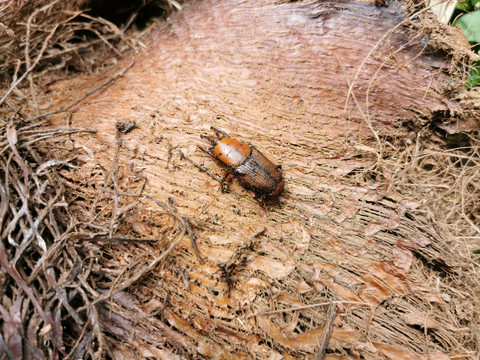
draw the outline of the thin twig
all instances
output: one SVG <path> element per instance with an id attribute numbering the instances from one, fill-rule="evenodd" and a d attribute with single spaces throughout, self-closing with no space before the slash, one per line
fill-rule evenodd
<path id="1" fill-rule="evenodd" d="M 179 149 L 177 149 L 178 154 L 182 157 L 181 158 L 185 159 L 200 170 L 208 175 L 215 180 L 222 184 L 223 182 L 221 178 L 214 174 L 209 170 L 207 168 L 196 162 L 192 159 L 188 157 Z"/>
<path id="2" fill-rule="evenodd" d="M 159 263 L 169 255 L 182 239 L 186 231 L 186 227 L 183 226 L 179 234 L 175 240 L 171 243 L 169 247 L 152 261 L 125 281 L 117 288 L 111 288 L 108 293 L 99 296 L 92 302 L 92 306 L 98 303 L 106 300 L 110 298 L 120 291 L 130 286 L 147 273 L 148 273 L 158 266 Z M 173 213 L 170 214 L 173 215 Z M 181 224 L 184 225 L 184 223 Z"/>
<path id="3" fill-rule="evenodd" d="M 103 239 L 96 239 L 99 241 L 111 242 L 116 243 L 129 243 L 133 242 L 144 243 L 153 243 L 161 241 L 161 239 L 148 239 L 128 238 L 105 238 Z"/>
<path id="4" fill-rule="evenodd" d="M 247 317 L 260 316 L 275 314 L 285 312 L 289 312 L 293 311 L 302 310 L 333 304 L 347 304 L 363 306 L 371 306 L 371 305 L 365 302 L 351 301 L 334 301 L 330 302 L 319 303 L 308 305 L 288 308 L 268 311 L 264 312 L 256 313 L 250 315 Z"/>
<path id="5" fill-rule="evenodd" d="M 368 102 L 367 105 L 367 115 L 365 115 L 352 89 L 351 91 L 351 95 L 362 117 L 370 130 L 374 136 L 378 144 L 379 148 L 380 149 L 378 153 L 376 153 L 378 160 L 382 157 L 383 148 L 382 143 L 378 134 L 375 129 L 374 129 L 370 118 L 368 112 Z M 342 71 L 342 73 L 346 82 L 350 89 L 353 85 L 353 82 L 350 82 L 347 76 L 342 64 L 341 64 L 340 60 L 336 54 L 334 54 L 340 67 Z M 345 110 L 346 112 L 346 107 Z"/>
<path id="6" fill-rule="evenodd" d="M 109 233 L 109 237 L 113 237 L 114 227 L 116 222 L 118 206 L 119 201 L 118 196 L 118 178 L 119 156 L 120 150 L 123 142 L 122 139 L 122 135 L 119 129 L 119 123 L 117 122 L 116 128 L 115 143 L 116 147 L 115 152 L 111 173 L 111 177 L 113 181 L 113 189 L 114 193 L 113 197 L 114 203 L 112 213 L 110 226 Z"/>
<path id="7" fill-rule="evenodd" d="M 322 334 L 320 339 L 319 346 L 315 355 L 314 360 L 324 360 L 325 358 L 326 352 L 333 330 L 334 321 L 336 317 L 337 313 L 337 305 L 332 302 L 329 307 L 327 311 L 326 317 L 326 321 L 324 325 Z"/>
<path id="8" fill-rule="evenodd" d="M 169 255 L 182 239 L 185 234 L 188 233 L 189 224 L 187 223 L 186 219 L 172 211 L 166 204 L 152 196 L 147 194 L 144 194 L 140 197 L 152 200 L 160 207 L 177 220 L 180 226 L 180 232 L 177 237 L 162 254 L 154 258 L 155 259 L 145 266 L 131 277 L 125 281 L 118 287 L 114 288 L 112 287 L 107 294 L 103 294 L 97 297 L 92 303 L 95 304 L 108 299 L 118 292 L 130 286 L 147 273 L 151 271 L 164 259 Z M 134 197 L 138 198 L 139 194 L 128 193 L 124 192 L 118 192 L 118 196 Z M 202 261 L 200 257 L 198 261 Z"/>

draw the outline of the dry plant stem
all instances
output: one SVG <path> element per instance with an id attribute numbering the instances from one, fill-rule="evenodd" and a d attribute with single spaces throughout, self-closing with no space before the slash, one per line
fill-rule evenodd
<path id="1" fill-rule="evenodd" d="M 45 272 L 46 277 L 49 285 L 55 292 L 57 296 L 63 303 L 63 305 L 66 309 L 70 316 L 74 319 L 76 323 L 82 326 L 85 324 L 80 318 L 77 313 L 73 308 L 68 301 L 67 294 L 64 288 L 60 288 L 57 284 L 54 273 L 53 272 L 53 268 L 48 268 Z"/>
<path id="2" fill-rule="evenodd" d="M 166 204 L 162 202 L 150 195 L 145 194 L 141 195 L 136 194 L 120 193 L 121 196 L 130 196 L 141 197 L 153 200 L 158 206 L 163 208 L 167 212 L 178 220 L 182 226 L 189 236 L 191 240 L 193 248 L 200 263 L 203 265 L 204 263 L 199 253 L 198 249 L 196 245 L 196 239 L 189 221 L 188 218 L 177 215 L 176 213 L 170 210 Z"/>
<path id="3" fill-rule="evenodd" d="M 62 55 L 74 52 L 78 53 L 78 51 L 104 42 L 102 39 L 97 39 L 89 42 L 76 44 L 74 48 L 69 48 L 61 50 L 54 54 L 46 55 L 42 58 L 43 60 L 50 59 L 57 57 L 58 55 Z M 34 72 L 34 78 L 39 78 L 47 72 L 51 70 L 62 69 L 65 65 L 65 63 L 61 63 L 50 69 L 46 69 L 40 72 Z M 108 40 L 116 38 L 116 35 L 104 35 L 102 38 Z M 71 19 L 81 14 L 80 11 L 70 18 Z M 82 24 L 77 24 L 80 25 Z"/>
<path id="4" fill-rule="evenodd" d="M 362 117 L 372 133 L 375 137 L 380 150 L 379 149 L 379 153 L 376 153 L 377 159 L 381 159 L 382 155 L 383 149 L 382 143 L 370 120 L 368 110 L 368 90 L 367 92 L 367 96 L 366 100 L 367 104 L 367 115 L 365 115 L 357 100 L 352 89 L 351 95 Z M 334 55 L 338 62 L 340 67 L 341 67 L 342 73 L 347 84 L 350 89 L 353 85 L 353 82 L 350 82 L 344 70 L 344 68 L 340 60 L 336 54 Z M 345 106 L 345 112 L 346 110 L 347 103 Z M 380 66 L 379 70 L 382 68 Z"/>
<path id="5" fill-rule="evenodd" d="M 38 262 L 33 270 L 31 274 L 27 279 L 27 283 L 30 284 L 33 282 L 43 268 L 45 263 L 51 258 L 58 254 L 58 253 L 65 244 L 66 239 L 62 238 L 62 239 L 49 248 L 47 252 Z M 71 224 L 69 228 L 67 230 L 69 231 L 73 229 L 74 225 L 75 224 Z"/>
<path id="6" fill-rule="evenodd" d="M 43 132 L 35 130 L 31 135 L 23 136 L 22 132 L 23 128 L 17 130 L 12 121 L 4 132 L 6 148 L 10 150 L 10 154 L 4 156 L 4 151 L 0 152 L 1 170 L 5 175 L 4 183 L 0 185 L 0 226 L 3 230 L 0 248 L 0 263 L 10 277 L 20 290 L 24 293 L 35 309 L 35 317 L 39 317 L 45 324 L 55 329 L 59 328 L 59 319 L 52 315 L 49 307 L 45 308 L 44 299 L 42 291 L 31 284 L 32 278 L 25 279 L 24 267 L 17 269 L 16 264 L 20 258 L 25 260 L 33 274 L 43 270 L 45 275 L 39 277 L 41 284 L 43 277 L 56 292 L 56 283 L 54 275 L 45 264 L 45 260 L 62 241 L 58 242 L 48 249 L 43 238 L 46 228 L 55 239 L 62 237 L 53 213 L 55 208 L 63 206 L 59 199 L 63 191 L 62 185 L 52 186 L 58 183 L 51 173 L 42 173 L 41 159 L 34 149 L 26 144 Z M 48 337 L 57 350 L 65 355 L 64 346 L 61 338 L 57 336 L 54 329 Z M 26 249 L 36 249 L 41 256 L 37 262 L 28 264 L 28 258 L 25 254 Z M 69 313 L 75 313 L 69 306 L 66 295 L 62 297 L 61 291 L 58 295 Z M 4 245 L 6 238 L 13 245 L 8 252 Z M 36 174 L 31 167 L 32 162 L 40 165 Z M 40 206 L 33 211 L 32 207 L 33 197 Z M 48 184 L 56 189 L 53 194 L 46 191 Z M 50 136 L 54 136 L 58 132 L 52 130 Z M 10 221 L 3 229 L 5 219 Z M 15 228 L 20 229 L 15 236 Z M 37 245 L 32 244 L 37 240 Z M 12 212 L 9 216 L 7 211 Z"/>
<path id="7" fill-rule="evenodd" d="M 135 125 L 135 123 L 131 124 L 124 124 L 123 122 L 117 121 L 116 126 L 116 133 L 115 137 L 116 147 L 111 175 L 112 180 L 113 178 L 114 194 L 114 204 L 109 232 L 110 239 L 113 235 L 118 217 L 122 214 L 118 214 L 118 205 L 119 201 L 118 196 L 118 180 L 119 158 L 120 150 L 122 146 L 123 142 L 122 138 L 122 134 L 131 130 Z M 130 209 L 131 208 L 135 207 L 137 203 L 136 201 L 129 205 Z M 143 191 L 143 186 L 141 191 Z"/>
<path id="8" fill-rule="evenodd" d="M 119 201 L 118 196 L 118 169 L 119 157 L 120 149 L 122 145 L 122 136 L 117 126 L 115 141 L 116 143 L 116 148 L 114 158 L 112 172 L 112 176 L 114 191 L 114 206 L 113 206 L 111 222 L 109 232 L 109 237 L 113 237 L 114 228 L 117 216 L 118 205 Z"/>
<path id="9" fill-rule="evenodd" d="M 93 354 L 96 359 L 102 358 L 103 350 L 105 347 L 105 342 L 103 334 L 100 328 L 100 324 L 97 307 L 94 306 L 95 302 L 91 302 L 88 297 L 84 290 L 79 286 L 79 292 L 82 298 L 86 305 L 89 314 L 88 321 L 92 326 L 94 332 L 98 341 L 98 347 L 97 351 Z M 89 287 L 86 288 L 92 291 L 94 290 Z M 81 282 L 86 283 L 86 280 Z M 83 338 L 86 340 L 87 342 L 87 338 Z"/>
<path id="10" fill-rule="evenodd" d="M 196 237 L 194 233 L 192 228 L 187 219 L 184 219 L 188 221 L 185 221 L 187 228 L 187 233 L 191 240 L 191 243 L 194 250 L 196 256 L 198 260 L 201 265 L 204 265 L 204 262 L 199 252 L 196 242 Z"/>
<path id="11" fill-rule="evenodd" d="M 40 112 L 39 106 L 37 100 L 35 85 L 34 83 L 32 74 L 30 73 L 28 76 L 29 83 L 30 87 L 30 92 L 32 99 L 33 102 L 33 106 L 36 112 L 39 114 Z"/>
<path id="12" fill-rule="evenodd" d="M 321 337 L 319 344 L 319 347 L 315 356 L 314 360 L 325 360 L 326 350 L 328 347 L 329 341 L 333 331 L 334 320 L 335 320 L 337 313 L 337 307 L 335 303 L 331 303 L 327 311 L 326 320 Z"/>
<path id="13" fill-rule="evenodd" d="M 96 236 L 92 239 L 93 238 L 85 238 L 84 236 L 83 240 L 94 242 L 96 241 L 101 242 L 123 243 L 133 242 L 144 243 L 153 243 L 161 241 L 161 239 L 147 239 L 127 238 L 119 238 L 121 237 L 108 238 L 101 236 Z"/>
<path id="14" fill-rule="evenodd" d="M 97 35 L 110 50 L 112 50 L 116 55 L 120 57 L 121 55 L 120 51 L 115 48 L 108 40 L 104 38 L 100 32 L 94 29 L 91 29 L 91 31 Z"/>
<path id="15" fill-rule="evenodd" d="M 3 268 L 23 291 L 32 303 L 40 316 L 45 323 L 51 325 L 53 328 L 55 325 L 51 320 L 49 316 L 46 316 L 40 303 L 38 302 L 37 297 L 33 292 L 32 288 L 23 280 L 17 271 L 10 263 L 6 255 L 6 251 L 3 245 L 3 241 L 0 241 L 0 263 Z M 57 349 L 65 355 L 65 352 L 61 348 Z M 51 337 L 52 342 L 56 343 L 55 338 Z M 3 188 L 2 190 L 2 196 L 3 194 Z M 2 202 L 2 208 L 3 206 L 3 200 Z"/>
<path id="16" fill-rule="evenodd" d="M 59 109 L 50 111 L 30 118 L 26 121 L 33 121 L 38 119 L 44 117 L 60 113 L 67 111 L 91 95 L 110 84 L 116 79 L 124 75 L 134 64 L 136 58 L 133 58 L 130 64 L 113 76 L 98 86 L 88 91 L 83 95 L 79 98 L 68 105 Z M 1 100 L 0 103 L 1 105 Z"/>
<path id="17" fill-rule="evenodd" d="M 85 338 L 85 334 L 88 328 L 89 323 L 87 323 L 82 327 L 82 331 L 75 344 L 65 358 L 66 359 L 72 359 L 74 354 L 81 343 L 82 342 L 83 342 Z"/>
<path id="18" fill-rule="evenodd" d="M 32 20 L 36 15 L 39 11 L 37 9 L 29 18 L 27 24 L 26 32 L 25 51 L 25 57 L 26 67 L 27 69 L 31 68 L 31 61 L 29 52 L 30 44 L 30 40 L 31 24 Z M 38 114 L 40 112 L 38 104 L 36 97 L 36 93 L 32 73 L 28 73 L 28 78 L 30 86 L 30 90 L 33 102 L 34 102 L 34 107 Z M 55 29 L 56 31 L 56 26 Z"/>
<path id="19" fill-rule="evenodd" d="M 114 38 L 120 37 L 131 49 L 135 51 L 135 47 L 131 43 L 125 36 L 124 33 L 131 23 L 132 22 L 127 22 L 124 27 L 120 30 L 115 24 L 105 19 L 100 17 L 96 18 L 91 16 L 87 14 L 82 14 L 81 16 L 88 19 L 93 21 L 97 21 L 109 27 L 113 32 L 115 36 Z M 99 38 L 106 43 L 107 46 L 120 56 L 120 52 L 107 41 L 98 31 L 94 31 Z M 138 13 L 137 11 L 132 17 L 136 16 Z"/>
<path id="20" fill-rule="evenodd" d="M 120 291 L 130 286 L 146 274 L 153 270 L 163 259 L 167 257 L 169 253 L 173 250 L 183 237 L 186 231 L 186 228 L 183 228 L 180 233 L 177 237 L 171 244 L 168 249 L 164 251 L 161 255 L 156 257 L 155 259 L 145 266 L 133 276 L 128 279 L 124 282 L 117 288 L 111 288 L 107 294 L 99 296 L 92 302 L 93 305 L 106 300 L 110 298 Z"/>
<path id="21" fill-rule="evenodd" d="M 40 130 L 33 132 L 31 136 L 23 136 L 23 131 L 24 127 L 16 130 L 17 135 L 22 141 L 18 143 L 17 149 L 22 149 L 27 148 L 31 145 L 42 140 L 50 139 L 56 137 L 60 136 L 73 134 L 78 133 L 96 133 L 96 129 L 80 129 L 76 128 L 62 129 L 46 129 Z M 0 142 L 0 155 L 4 154 L 10 147 L 8 141 Z M 43 136 L 38 136 L 41 132 Z"/>
<path id="22" fill-rule="evenodd" d="M 334 304 L 349 304 L 361 306 L 365 306 L 370 307 L 371 305 L 367 303 L 363 302 L 351 301 L 334 301 L 330 302 L 327 302 L 308 305 L 288 308 L 268 311 L 265 312 L 255 313 L 247 317 L 269 315 L 278 313 L 294 311 L 307 309 Z"/>

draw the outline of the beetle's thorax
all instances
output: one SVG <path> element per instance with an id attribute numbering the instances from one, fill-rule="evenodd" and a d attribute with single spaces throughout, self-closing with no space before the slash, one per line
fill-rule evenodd
<path id="1" fill-rule="evenodd" d="M 216 142 L 214 149 L 216 157 L 225 164 L 232 167 L 235 167 L 243 163 L 249 156 L 251 152 L 251 148 L 246 144 L 240 141 L 230 138 L 224 138 Z"/>

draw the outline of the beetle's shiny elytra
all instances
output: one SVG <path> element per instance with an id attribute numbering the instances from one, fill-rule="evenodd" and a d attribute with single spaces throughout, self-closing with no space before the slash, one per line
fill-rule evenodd
<path id="1" fill-rule="evenodd" d="M 238 140 L 230 138 L 228 134 L 219 129 L 212 127 L 216 133 L 216 137 L 208 136 L 200 136 L 204 139 L 209 141 L 212 146 L 208 149 L 200 148 L 214 158 L 219 160 L 228 167 L 230 173 L 235 175 L 243 186 L 253 191 L 256 195 L 261 197 L 272 196 L 277 196 L 281 194 L 284 188 L 284 183 L 281 165 L 276 165 L 253 146 L 244 143 Z"/>

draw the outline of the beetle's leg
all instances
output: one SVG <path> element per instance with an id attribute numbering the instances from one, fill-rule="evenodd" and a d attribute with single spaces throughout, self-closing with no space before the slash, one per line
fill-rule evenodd
<path id="1" fill-rule="evenodd" d="M 229 138 L 229 135 L 225 132 L 222 130 L 213 126 L 211 126 L 211 129 L 215 131 L 217 135 L 220 134 L 224 137 L 222 138 Z"/>
<path id="2" fill-rule="evenodd" d="M 220 182 L 221 186 L 221 191 L 224 192 L 227 186 L 225 183 L 225 182 L 229 180 L 229 179 L 232 175 L 231 171 L 230 170 L 226 170 Z"/>
<path id="3" fill-rule="evenodd" d="M 207 149 L 201 146 L 197 145 L 197 147 L 203 151 L 208 154 L 211 153 L 211 148 Z"/>
<path id="4" fill-rule="evenodd" d="M 264 195 L 253 192 L 253 198 L 261 207 L 265 208 L 266 206 L 266 197 Z"/>
<path id="5" fill-rule="evenodd" d="M 232 174 L 230 170 L 226 170 L 222 178 L 222 182 L 228 181 Z"/>
<path id="6" fill-rule="evenodd" d="M 251 193 L 253 197 L 253 199 L 260 203 L 261 204 L 265 203 L 264 202 L 264 196 L 260 194 L 260 195 L 255 192 L 256 191 L 251 191 Z"/>
<path id="7" fill-rule="evenodd" d="M 215 142 L 219 139 L 212 136 L 202 135 L 200 135 L 200 138 L 209 141 L 212 146 L 213 147 L 215 143 Z"/>
<path id="8" fill-rule="evenodd" d="M 214 159 L 217 159 L 213 151 L 213 147 L 208 148 L 208 149 L 198 145 L 196 146 L 201 150 L 206 153 Z"/>

